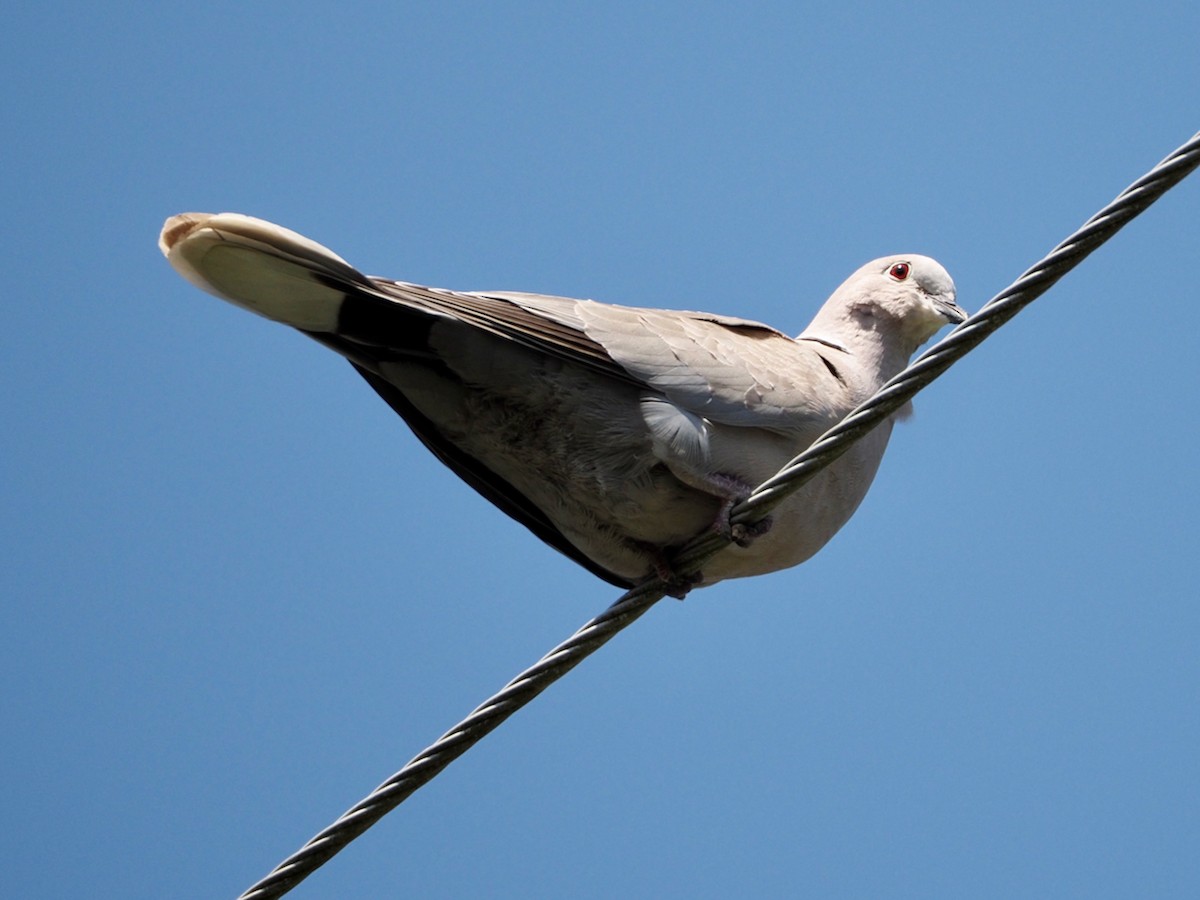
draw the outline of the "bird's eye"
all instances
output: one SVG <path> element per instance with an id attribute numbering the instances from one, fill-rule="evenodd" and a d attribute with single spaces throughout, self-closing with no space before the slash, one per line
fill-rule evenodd
<path id="1" fill-rule="evenodd" d="M 889 275 L 898 281 L 902 281 L 906 280 L 910 272 L 910 268 L 909 264 L 901 262 L 893 265 L 889 271 Z"/>

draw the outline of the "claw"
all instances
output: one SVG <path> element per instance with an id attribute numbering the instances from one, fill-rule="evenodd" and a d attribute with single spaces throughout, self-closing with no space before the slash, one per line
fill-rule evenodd
<path id="1" fill-rule="evenodd" d="M 722 504 L 712 524 L 712 530 L 724 539 L 744 548 L 749 547 L 755 539 L 765 534 L 771 529 L 774 520 L 769 516 L 753 523 L 733 524 L 729 521 L 732 508 L 750 495 L 751 487 L 735 477 L 722 474 L 711 476 L 714 484 L 718 486 L 726 498 Z"/>
<path id="2" fill-rule="evenodd" d="M 683 600 L 691 589 L 703 582 L 703 575 L 699 572 L 688 575 L 677 572 L 670 564 L 665 554 L 656 551 L 653 556 L 654 578 L 661 582 L 665 594 L 679 600 Z"/>
<path id="3" fill-rule="evenodd" d="M 740 524 L 731 524 L 728 519 L 728 510 L 725 510 L 723 519 L 727 532 L 722 532 L 722 536 L 726 538 L 738 546 L 744 548 L 749 547 L 755 539 L 764 535 L 771 530 L 773 523 L 772 517 L 768 516 L 755 522 Z"/>

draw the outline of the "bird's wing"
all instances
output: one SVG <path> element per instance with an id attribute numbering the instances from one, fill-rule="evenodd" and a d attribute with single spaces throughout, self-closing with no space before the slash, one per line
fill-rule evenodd
<path id="1" fill-rule="evenodd" d="M 854 362 L 846 353 L 811 341 L 793 339 L 761 323 L 710 314 L 618 307 L 582 301 L 578 306 L 588 334 L 628 373 L 664 394 L 675 406 L 719 424 L 793 432 L 815 418 L 826 418 L 829 410 L 843 407 L 847 388 L 843 375 Z"/>
<path id="2" fill-rule="evenodd" d="M 843 375 L 855 362 L 846 353 L 813 341 L 793 339 L 762 323 L 709 313 L 629 307 L 546 295 L 506 292 L 464 293 L 372 278 L 370 291 L 358 286 L 355 305 L 344 308 L 338 332 L 359 342 L 399 342 L 402 336 L 389 333 L 387 304 L 397 303 L 468 324 L 531 349 L 662 394 L 680 411 L 726 425 L 789 432 L 805 429 L 812 420 L 826 421 L 832 409 L 844 409 L 847 387 Z"/>

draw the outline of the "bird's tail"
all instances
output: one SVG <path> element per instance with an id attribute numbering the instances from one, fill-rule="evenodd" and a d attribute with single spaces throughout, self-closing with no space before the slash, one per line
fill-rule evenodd
<path id="1" fill-rule="evenodd" d="M 235 213 L 185 213 L 171 217 L 165 222 L 158 244 L 170 263 L 183 277 L 201 289 L 265 317 L 311 333 L 336 333 L 346 293 L 369 283 L 366 277 L 330 250 L 298 233 L 263 220 Z"/>

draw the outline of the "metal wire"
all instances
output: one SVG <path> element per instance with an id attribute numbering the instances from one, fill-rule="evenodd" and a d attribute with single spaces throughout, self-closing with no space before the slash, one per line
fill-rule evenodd
<path id="1" fill-rule="evenodd" d="M 921 356 L 732 510 L 731 521 L 736 524 L 757 521 L 831 462 L 1024 308 L 1200 164 L 1200 136 L 1199 132 L 1121 194 L 944 339 Z M 665 595 L 664 585 L 656 581 L 633 589 L 514 679 L 367 796 L 240 896 L 239 900 L 265 900 L 282 896 L 541 692 L 644 613 Z M 692 541 L 671 559 L 676 572 L 695 572 L 727 542 L 713 533 Z"/>

